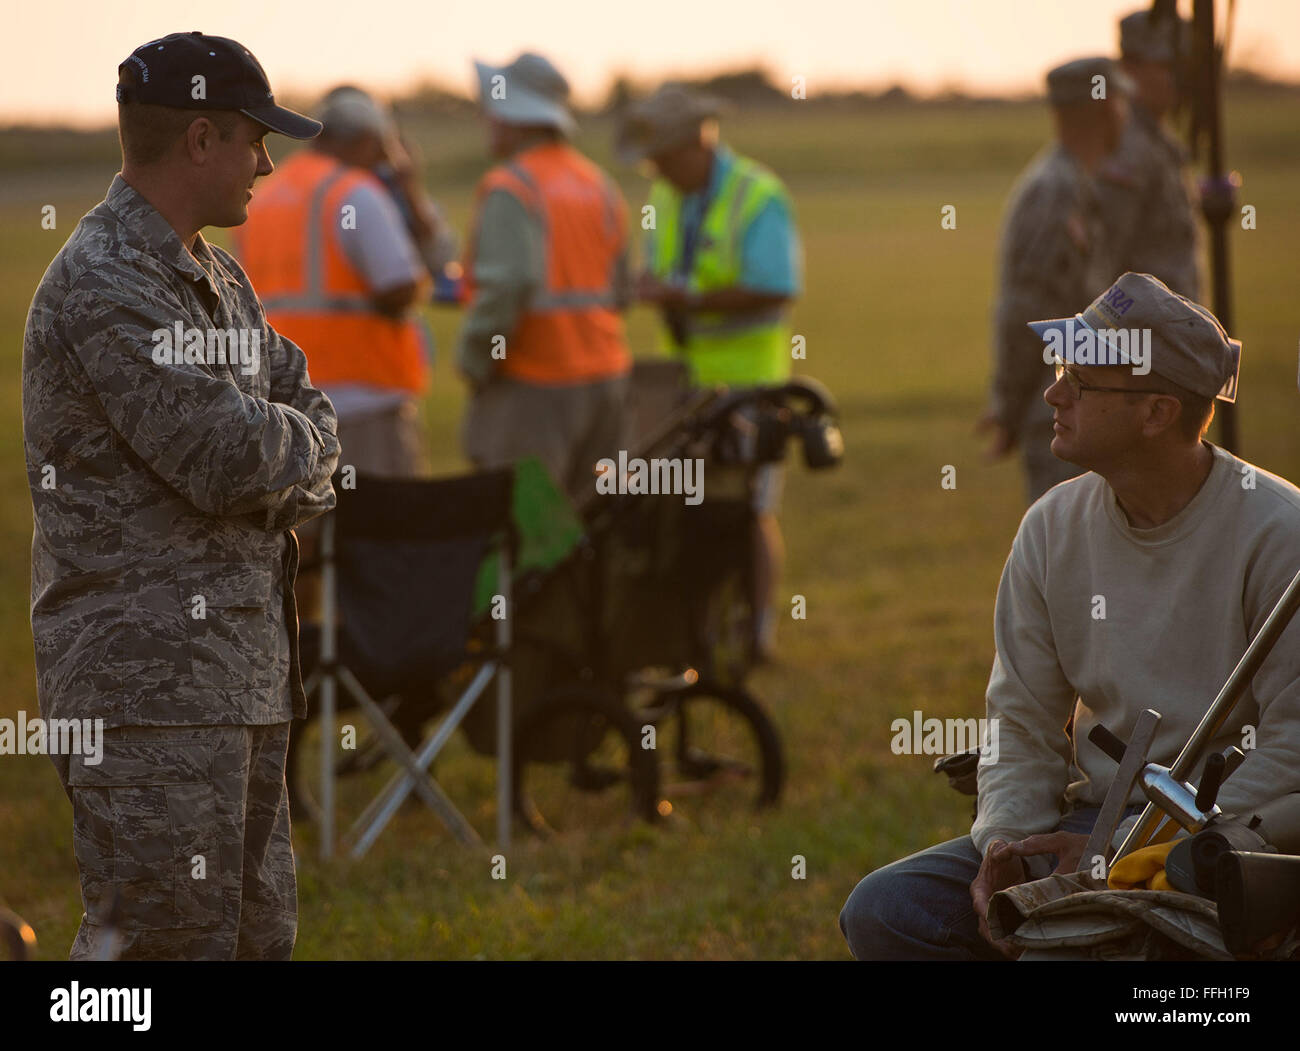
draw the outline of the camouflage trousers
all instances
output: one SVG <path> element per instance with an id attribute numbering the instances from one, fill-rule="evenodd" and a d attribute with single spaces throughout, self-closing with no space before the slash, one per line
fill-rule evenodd
<path id="1" fill-rule="evenodd" d="M 296 882 L 284 772 L 289 723 L 261 726 L 133 727 L 105 730 L 102 762 L 90 766 L 81 755 L 53 757 L 74 808 L 74 845 L 85 913 L 69 957 L 73 960 L 103 958 L 173 960 L 290 959 L 297 928 Z"/>

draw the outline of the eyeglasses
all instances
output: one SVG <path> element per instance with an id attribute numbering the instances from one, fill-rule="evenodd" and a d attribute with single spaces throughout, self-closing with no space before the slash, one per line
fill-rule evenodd
<path id="1" fill-rule="evenodd" d="M 1084 391 L 1099 392 L 1134 393 L 1163 394 L 1168 392 L 1145 388 L 1112 387 L 1106 386 L 1094 386 L 1083 383 L 1076 371 L 1058 358 L 1055 364 L 1055 376 L 1058 381 L 1064 377 L 1075 401 L 1080 400 Z"/>

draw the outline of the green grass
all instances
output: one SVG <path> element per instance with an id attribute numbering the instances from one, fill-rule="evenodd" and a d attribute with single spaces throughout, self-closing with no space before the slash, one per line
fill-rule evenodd
<path id="1" fill-rule="evenodd" d="M 984 466 L 970 428 L 982 408 L 989 366 L 988 333 L 996 234 L 1010 181 L 1043 140 L 1047 118 L 1036 105 L 820 111 L 793 106 L 770 115 L 739 115 L 724 128 L 729 140 L 784 174 L 794 195 L 807 256 L 807 293 L 794 313 L 794 330 L 807 336 L 806 372 L 826 382 L 840 400 L 848 454 L 840 470 L 812 477 L 796 463 L 789 475 L 783 519 L 789 558 L 780 595 L 804 594 L 809 618 L 780 625 L 781 664 L 752 682 L 781 727 L 790 765 L 783 807 L 763 815 L 682 811 L 661 827 L 597 826 L 547 844 L 521 837 L 509 855 L 507 880 L 491 880 L 489 854 L 461 849 L 422 808 L 404 810 L 365 860 L 320 864 L 311 827 L 297 828 L 300 902 L 299 958 L 714 959 L 845 958 L 836 913 L 856 880 L 873 867 L 967 829 L 970 805 L 929 772 L 930 759 L 890 753 L 890 720 L 918 708 L 938 717 L 979 715 L 992 654 L 991 615 L 998 576 L 1022 509 L 1017 465 Z M 1252 98 L 1229 107 L 1229 155 L 1244 174 L 1242 201 L 1258 207 L 1258 230 L 1232 233 L 1238 331 L 1245 344 L 1241 425 L 1244 452 L 1257 464 L 1290 478 L 1300 477 L 1294 314 L 1294 238 L 1300 216 L 1294 185 L 1296 102 Z M 36 708 L 27 606 L 31 521 L 21 447 L 20 334 L 27 304 L 44 268 L 81 214 L 101 197 L 115 166 L 61 155 L 55 172 L 23 166 L 5 144 L 6 176 L 0 187 L 0 332 L 0 492 L 0 716 Z M 0 893 L 37 928 L 45 957 L 65 955 L 80 915 L 68 804 L 46 759 L 9 757 L 0 762 Z M 445 121 L 414 126 L 431 189 L 463 230 L 483 161 L 478 127 Z M 448 362 L 458 316 L 439 310 L 430 315 L 441 349 L 427 409 L 432 456 L 443 471 L 462 469 L 456 438 L 464 394 Z M 491 766 L 458 741 L 438 773 L 485 835 L 493 830 Z M 639 309 L 630 318 L 632 344 L 643 352 L 654 344 L 655 318 Z M 608 164 L 608 126 L 587 127 L 582 146 Z M 628 201 L 639 206 L 646 188 L 634 172 L 618 172 Z M 58 206 L 58 231 L 39 229 L 43 203 Z M 940 230 L 940 208 L 957 205 L 958 229 Z M 956 466 L 957 490 L 940 489 L 941 469 Z M 807 880 L 791 879 L 791 857 L 806 857 Z"/>

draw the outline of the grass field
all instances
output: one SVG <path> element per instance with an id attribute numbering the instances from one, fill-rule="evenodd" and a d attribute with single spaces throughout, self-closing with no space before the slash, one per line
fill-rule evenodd
<path id="1" fill-rule="evenodd" d="M 788 788 L 780 810 L 760 815 L 682 809 L 661 827 L 599 826 L 545 844 L 522 836 L 509 855 L 507 880 L 492 880 L 488 855 L 457 846 L 425 810 L 407 808 L 362 862 L 319 863 L 312 829 L 297 828 L 300 906 L 298 958 L 677 959 L 846 959 L 835 918 L 855 880 L 877 865 L 968 829 L 970 806 L 929 771 L 929 757 L 897 757 L 890 752 L 890 720 L 918 709 L 937 717 L 980 715 L 992 651 L 991 617 L 997 580 L 1022 509 L 1017 464 L 984 467 L 971 428 L 983 405 L 989 367 L 988 321 L 997 228 L 1010 182 L 1048 133 L 1046 114 L 1039 105 L 898 107 L 824 112 L 795 105 L 773 114 L 739 114 L 723 128 L 728 140 L 782 173 L 793 192 L 806 252 L 806 294 L 794 313 L 794 329 L 808 340 L 804 371 L 827 383 L 839 399 L 848 453 L 839 471 L 811 476 L 796 463 L 789 473 L 783 518 L 789 558 L 780 595 L 806 595 L 808 619 L 780 625 L 781 663 L 751 683 L 780 724 L 788 755 Z M 46 167 L 11 144 L 0 151 L 0 333 L 0 717 L 36 709 L 28 603 L 31 517 L 21 442 L 21 335 L 28 302 L 41 274 L 82 213 L 101 198 L 116 165 L 68 158 Z M 1292 479 L 1300 478 L 1300 428 L 1296 428 L 1296 240 L 1300 211 L 1295 187 L 1300 101 L 1254 96 L 1228 106 L 1228 155 L 1245 176 L 1241 201 L 1257 206 L 1258 230 L 1233 232 L 1238 337 L 1245 343 L 1241 406 L 1242 449 L 1249 460 Z M 64 957 L 81 915 L 68 804 L 45 758 L 7 757 L 0 761 L 0 894 L 37 929 L 43 957 Z M 463 231 L 482 158 L 481 133 L 469 122 L 416 126 L 431 189 Z M 430 315 L 441 347 L 427 412 L 433 456 L 441 470 L 462 468 L 455 437 L 464 397 L 448 358 L 458 318 L 443 310 Z M 460 746 L 438 771 L 444 784 L 486 836 L 493 828 L 491 765 Z M 635 348 L 653 346 L 655 318 L 639 309 L 629 319 Z M 610 128 L 594 123 L 579 144 L 608 164 Z M 628 201 L 639 207 L 646 186 L 634 172 L 618 171 Z M 58 230 L 41 230 L 43 204 L 57 206 Z M 940 229 L 940 208 L 957 206 L 957 230 Z M 943 465 L 956 466 L 956 490 L 939 487 Z M 791 879 L 791 858 L 806 857 L 807 879 Z"/>

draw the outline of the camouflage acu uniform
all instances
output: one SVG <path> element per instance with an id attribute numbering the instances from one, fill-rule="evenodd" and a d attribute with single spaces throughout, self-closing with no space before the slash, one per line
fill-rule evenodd
<path id="1" fill-rule="evenodd" d="M 311 386 L 301 350 L 271 330 L 246 275 L 230 256 L 198 236 L 190 253 L 163 217 L 118 175 L 103 202 L 85 216 L 45 274 L 31 305 L 24 341 L 23 396 L 25 449 L 34 510 L 31 608 L 41 713 L 46 718 L 102 718 L 107 729 L 102 763 L 92 767 L 79 756 L 54 758 L 74 810 L 74 838 L 86 913 L 72 955 L 94 953 L 116 889 L 127 956 L 176 957 L 289 956 L 296 927 L 296 897 L 282 772 L 289 718 L 306 712 L 297 653 L 297 619 L 292 586 L 299 554 L 292 528 L 334 506 L 330 477 L 339 458 L 335 415 L 327 398 Z M 171 363 L 159 363 L 160 329 L 175 334 L 181 330 L 244 330 L 259 346 L 257 366 L 212 362 L 207 346 Z"/>
<path id="2" fill-rule="evenodd" d="M 1028 501 L 1032 503 L 1051 486 L 1081 473 L 1078 467 L 1057 459 L 1050 451 L 1053 412 L 1041 396 L 1054 379 L 1053 367 L 1043 361 L 1043 343 L 1027 326 L 1029 321 L 1071 315 L 1085 308 L 1116 276 L 1093 180 L 1059 143 L 1040 154 L 1021 176 L 1011 194 L 1001 237 L 999 289 L 994 313 L 993 336 L 995 359 L 990 412 L 1018 441 L 1025 462 Z"/>
<path id="3" fill-rule="evenodd" d="M 1152 274 L 1181 295 L 1200 302 L 1200 279 L 1197 256 L 1198 244 L 1194 204 L 1183 172 L 1186 156 L 1180 144 L 1170 137 L 1146 109 L 1134 103 L 1118 148 L 1098 173 L 1098 192 L 1110 229 L 1123 233 L 1118 244 L 1117 272 L 1129 271 Z"/>

